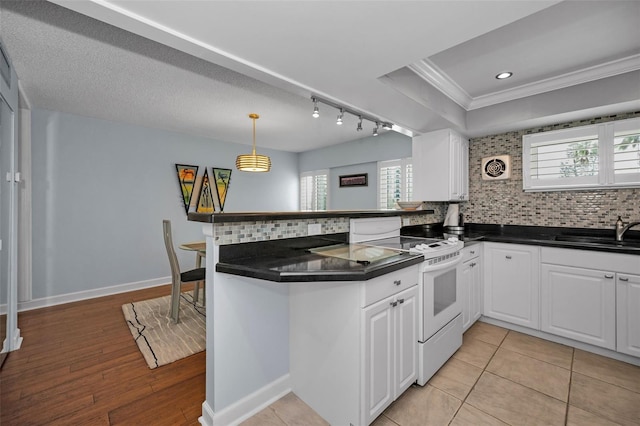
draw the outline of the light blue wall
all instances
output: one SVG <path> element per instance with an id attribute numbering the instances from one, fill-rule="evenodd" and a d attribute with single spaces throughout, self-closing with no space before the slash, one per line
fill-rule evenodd
<path id="1" fill-rule="evenodd" d="M 330 185 L 329 198 L 329 207 L 333 210 L 350 210 L 373 209 L 377 209 L 377 162 L 340 167 L 331 168 L 329 181 Z M 344 175 L 368 173 L 368 186 L 339 187 L 339 176 Z"/>
<path id="2" fill-rule="evenodd" d="M 393 131 L 388 131 L 376 137 L 371 136 L 336 145 L 305 152 L 299 154 L 299 166 L 300 172 L 311 171 L 373 162 L 403 158 L 412 156 L 412 138 Z"/>
<path id="3" fill-rule="evenodd" d="M 285 211 L 298 209 L 298 175 L 297 154 L 265 149 L 263 153 L 272 157 L 273 170 L 265 174 L 242 173 L 235 170 L 235 157 L 247 150 L 247 146 L 63 113 L 34 109 L 32 113 L 33 225 L 33 299 L 42 298 L 167 277 L 170 273 L 161 233 L 161 221 L 166 218 L 172 220 L 174 243 L 203 239 L 201 224 L 187 221 L 181 201 L 174 163 L 198 165 L 201 173 L 203 167 L 233 168 L 225 211 Z M 193 266 L 195 259 L 193 253 L 178 251 L 182 267 Z"/>
<path id="4" fill-rule="evenodd" d="M 377 209 L 377 188 L 378 176 L 377 161 L 398 159 L 412 156 L 412 142 L 411 138 L 396 132 L 390 131 L 375 137 L 371 136 L 332 146 L 305 152 L 299 154 L 299 167 L 301 172 L 328 169 L 330 174 L 329 203 L 329 209 L 336 210 Z M 339 188 L 339 175 L 368 173 L 368 187 L 361 187 Z"/>

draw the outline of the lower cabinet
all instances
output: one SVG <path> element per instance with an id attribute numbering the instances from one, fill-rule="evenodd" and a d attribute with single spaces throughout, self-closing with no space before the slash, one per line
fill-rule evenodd
<path id="1" fill-rule="evenodd" d="M 502 243 L 494 243 L 486 242 L 484 246 L 483 256 L 484 260 L 484 316 L 539 330 L 539 247 L 526 245 Z"/>
<path id="2" fill-rule="evenodd" d="M 640 275 L 635 275 L 618 273 L 616 285 L 617 307 L 617 351 L 626 354 L 640 357 Z"/>
<path id="3" fill-rule="evenodd" d="M 482 313 L 482 280 L 481 269 L 480 244 L 469 246 L 465 246 L 462 251 L 463 261 L 458 270 L 458 277 L 457 281 L 460 288 L 462 311 L 463 331 L 465 331 L 479 319 Z"/>
<path id="4" fill-rule="evenodd" d="M 368 426 L 379 415 L 417 379 L 418 363 L 418 322 L 419 308 L 418 293 L 419 265 L 413 265 L 403 269 L 362 282 L 300 282 L 289 285 L 289 374 L 292 391 L 332 425 Z"/>
<path id="5" fill-rule="evenodd" d="M 606 271 L 572 267 L 542 263 L 541 268 L 541 330 L 550 333 L 608 349 L 616 350 L 616 292 L 615 273 L 611 271 Z"/>
<path id="6" fill-rule="evenodd" d="M 364 386 L 365 424 L 369 424 L 416 380 L 417 374 L 417 349 L 418 291 L 416 286 L 406 290 L 363 309 L 364 339 Z"/>

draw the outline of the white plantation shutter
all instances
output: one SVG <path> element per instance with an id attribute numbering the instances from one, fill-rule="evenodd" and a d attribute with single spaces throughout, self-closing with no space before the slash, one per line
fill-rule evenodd
<path id="1" fill-rule="evenodd" d="M 546 191 L 599 188 L 626 186 L 640 186 L 640 119 L 630 119 L 601 124 L 540 133 L 523 136 L 523 186 L 525 191 Z"/>
<path id="2" fill-rule="evenodd" d="M 403 159 L 384 161 L 378 163 L 379 200 L 378 205 L 380 209 L 396 209 L 396 201 L 402 201 L 411 200 L 413 185 L 412 165 L 410 157 Z"/>
<path id="3" fill-rule="evenodd" d="M 310 210 L 314 211 L 319 210 L 327 210 L 328 188 L 328 180 L 329 170 L 318 170 L 320 171 L 315 171 L 303 173 L 300 178 L 300 210 Z"/>

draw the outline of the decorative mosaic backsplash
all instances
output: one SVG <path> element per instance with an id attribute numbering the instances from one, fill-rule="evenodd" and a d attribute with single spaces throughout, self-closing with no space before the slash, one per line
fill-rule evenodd
<path id="1" fill-rule="evenodd" d="M 345 233 L 349 232 L 349 217 L 339 218 L 306 219 L 296 220 L 258 221 L 214 224 L 215 232 L 215 244 L 223 245 L 291 238 L 308 236 L 308 224 L 320 223 L 321 227 L 321 234 Z M 402 226 L 442 222 L 446 206 L 441 203 L 428 203 L 426 209 L 435 209 L 435 214 L 414 214 L 402 216 Z"/>
<path id="2" fill-rule="evenodd" d="M 466 222 L 489 224 L 500 224 L 597 228 L 613 228 L 619 214 L 625 222 L 631 220 L 640 220 L 640 188 L 618 189 L 544 192 L 524 192 L 522 178 L 522 135 L 600 123 L 616 120 L 626 119 L 640 116 L 639 112 L 634 112 L 571 122 L 471 139 L 469 154 L 469 201 L 461 204 L 461 210 Z M 484 157 L 505 154 L 511 155 L 512 165 L 511 179 L 494 181 L 483 181 L 481 177 L 481 159 Z"/>

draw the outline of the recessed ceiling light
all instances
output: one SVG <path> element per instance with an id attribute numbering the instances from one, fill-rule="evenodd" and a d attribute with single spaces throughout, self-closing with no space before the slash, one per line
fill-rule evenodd
<path id="1" fill-rule="evenodd" d="M 502 72 L 495 76 L 496 79 L 506 79 L 512 76 L 514 74 L 511 72 Z"/>

